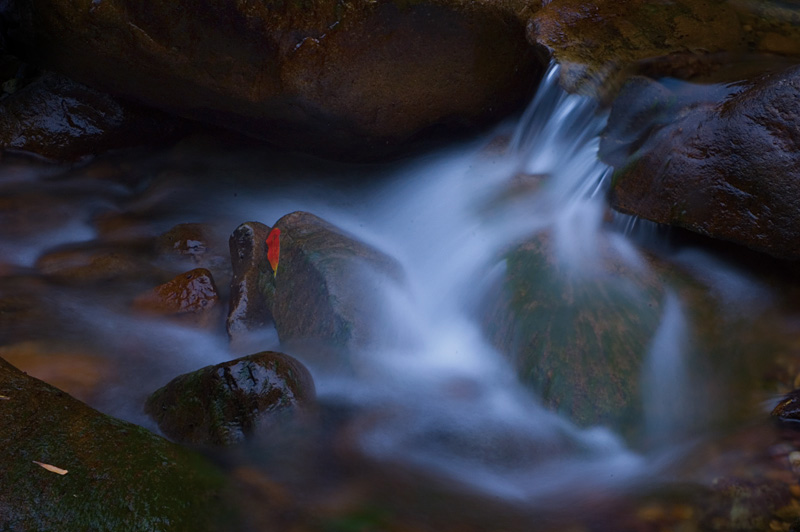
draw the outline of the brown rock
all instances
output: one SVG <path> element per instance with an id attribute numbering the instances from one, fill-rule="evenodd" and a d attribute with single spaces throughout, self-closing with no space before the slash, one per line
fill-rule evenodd
<path id="1" fill-rule="evenodd" d="M 129 248 L 97 246 L 91 244 L 87 246 L 81 245 L 68 247 L 51 251 L 41 256 L 36 263 L 36 267 L 41 274 L 59 282 L 85 284 L 124 280 L 134 281 L 163 279 L 163 273 L 155 268 L 144 258 Z"/>
<path id="2" fill-rule="evenodd" d="M 800 60 L 800 31 L 794 21 L 796 14 L 789 9 L 781 10 L 769 8 L 774 2 L 730 2 L 726 0 L 679 0 L 664 2 L 601 0 L 553 0 L 534 14 L 528 27 L 528 39 L 548 47 L 562 66 L 562 82 L 568 90 L 604 94 L 615 92 L 626 74 L 640 72 L 656 77 L 702 78 L 730 81 L 741 79 L 741 72 L 761 72 L 783 61 L 773 55 L 777 52 Z"/>
<path id="3" fill-rule="evenodd" d="M 133 304 L 134 309 L 151 314 L 179 317 L 183 320 L 202 327 L 208 327 L 213 326 L 218 316 L 219 297 L 211 274 L 207 269 L 198 268 L 180 275 L 168 282 L 155 288 L 151 291 L 137 297 Z"/>
<path id="4" fill-rule="evenodd" d="M 193 223 L 183 223 L 177 225 L 157 238 L 155 245 L 155 250 L 163 265 L 173 271 L 177 268 L 205 268 L 211 271 L 218 286 L 227 293 L 227 288 L 230 282 L 231 275 L 230 260 L 226 243 L 224 237 L 209 224 Z"/>
<path id="5" fill-rule="evenodd" d="M 105 0 L 88 6 L 60 0 L 43 4 L 24 0 L 7 9 L 20 29 L 9 32 L 15 50 L 36 62 L 69 74 L 78 80 L 180 115 L 227 127 L 286 146 L 338 155 L 373 156 L 393 145 L 405 142 L 426 128 L 442 124 L 460 129 L 496 118 L 527 99 L 541 72 L 543 57 L 528 45 L 512 3 L 366 0 L 314 0 L 304 3 L 273 0 L 259 4 L 229 2 L 216 5 L 166 1 L 151 2 L 145 6 L 132 0 Z"/>
<path id="6" fill-rule="evenodd" d="M 696 106 L 689 112 L 678 113 L 671 123 L 655 131 L 614 178 L 611 201 L 615 209 L 661 223 L 677 225 L 708 236 L 737 243 L 778 257 L 800 259 L 800 203 L 800 110 L 800 68 L 792 68 L 781 73 L 761 78 L 738 94 L 718 103 Z"/>

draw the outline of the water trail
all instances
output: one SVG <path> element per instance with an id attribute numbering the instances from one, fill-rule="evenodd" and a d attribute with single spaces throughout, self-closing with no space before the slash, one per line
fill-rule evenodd
<path id="1" fill-rule="evenodd" d="M 691 417 L 701 417 L 703 410 L 689 391 L 687 356 L 690 351 L 690 330 L 680 302 L 674 293 L 668 293 L 665 300 L 662 321 L 653 339 L 643 370 L 642 386 L 646 425 L 646 434 L 653 444 L 662 446 L 672 443 L 684 441 L 691 426 Z"/>

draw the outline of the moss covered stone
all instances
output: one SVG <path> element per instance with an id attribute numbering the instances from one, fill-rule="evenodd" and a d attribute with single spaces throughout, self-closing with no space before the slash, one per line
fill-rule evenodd
<path id="1" fill-rule="evenodd" d="M 200 456 L 136 426 L 99 413 L 63 392 L 27 375 L 0 359 L 0 418 L 2 450 L 0 454 L 3 488 L 0 492 L 0 530 L 54 531 L 126 530 L 148 532 L 152 531 L 219 530 L 226 516 L 220 501 L 225 482 L 220 473 Z M 56 474 L 36 465 L 36 461 L 69 471 L 64 475 Z"/>

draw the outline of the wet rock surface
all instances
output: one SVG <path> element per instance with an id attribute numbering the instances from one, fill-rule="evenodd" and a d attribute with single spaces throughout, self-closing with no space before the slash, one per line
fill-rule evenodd
<path id="1" fill-rule="evenodd" d="M 797 64 L 800 60 L 800 29 L 796 22 L 796 11 L 780 2 L 731 2 L 724 0 L 682 0 L 667 2 L 618 2 L 614 0 L 553 0 L 534 13 L 528 26 L 528 38 L 549 48 L 557 60 L 563 65 L 562 82 L 568 90 L 597 94 L 614 93 L 626 76 L 633 73 L 642 73 L 656 77 L 696 78 L 735 81 L 741 79 L 744 73 L 762 72 L 776 65 Z"/>
<path id="2" fill-rule="evenodd" d="M 308 370 L 297 360 L 281 353 L 263 352 L 206 368 L 178 377 L 151 395 L 146 404 L 146 412 L 157 421 L 160 428 L 168 437 L 183 443 L 201 446 L 229 446 L 259 435 L 268 435 L 271 426 L 291 419 L 291 415 L 312 406 L 315 399 L 314 383 Z"/>
<path id="3" fill-rule="evenodd" d="M 4 481 L 13 487 L 0 492 L 0 525 L 5 530 L 81 530 L 120 529 L 141 531 L 160 530 L 215 530 L 226 517 L 218 501 L 225 484 L 220 472 L 200 457 L 137 426 L 108 417 L 92 409 L 59 390 L 26 375 L 0 358 L 0 421 L 3 427 L 1 463 Z M 67 474 L 59 474 L 39 466 L 36 461 L 65 470 Z"/>
<path id="4" fill-rule="evenodd" d="M 676 225 L 711 237 L 729 241 L 783 258 L 800 259 L 800 239 L 797 230 L 800 211 L 795 200 L 800 194 L 800 137 L 796 134 L 800 123 L 800 68 L 795 68 L 755 80 L 744 90 L 722 101 L 690 107 L 676 114 L 669 123 L 658 128 L 644 140 L 625 165 L 618 168 L 611 193 L 611 204 L 615 209 L 661 223 Z"/>
<path id="5" fill-rule="evenodd" d="M 193 325 L 209 328 L 214 327 L 219 316 L 219 298 L 214 280 L 210 272 L 202 267 L 181 274 L 167 283 L 160 285 L 136 298 L 133 303 L 133 309 L 147 314 L 165 316 L 172 316 Z"/>
<path id="6" fill-rule="evenodd" d="M 229 313 L 226 322 L 227 332 L 233 343 L 243 343 L 248 335 L 273 324 L 273 320 L 269 303 L 274 295 L 274 281 L 273 272 L 267 257 L 266 240 L 270 228 L 258 222 L 247 222 L 240 225 L 232 234 L 229 240 L 230 253 L 233 272 Z"/>
<path id="7" fill-rule="evenodd" d="M 122 103 L 110 95 L 77 83 L 59 74 L 46 72 L 20 89 L 0 100 L 0 150 L 13 150 L 30 153 L 54 160 L 73 160 L 97 154 L 112 149 L 166 141 L 177 136 L 184 127 L 180 121 L 161 113 Z"/>
<path id="8" fill-rule="evenodd" d="M 422 2 L 418 3 L 316 0 L 307 3 L 269 2 L 259 6 L 229 3 L 219 6 L 157 2 L 145 8 L 126 0 L 107 0 L 86 8 L 63 0 L 40 4 L 24 0 L 4 9 L 11 49 L 31 61 L 70 74 L 74 79 L 170 112 L 234 129 L 286 146 L 333 155 L 375 156 L 433 126 L 470 127 L 504 115 L 528 97 L 543 67 L 543 55 L 526 43 L 523 28 L 514 11 L 506 5 L 480 2 Z"/>
<path id="9" fill-rule="evenodd" d="M 400 266 L 395 260 L 375 249 L 360 242 L 343 231 L 312 214 L 304 212 L 295 212 L 279 219 L 274 227 L 280 229 L 280 258 L 274 280 L 274 298 L 269 303 L 281 341 L 294 340 L 318 342 L 333 346 L 365 346 L 375 339 L 375 328 L 384 312 L 381 302 L 376 297 L 382 284 L 402 282 L 404 275 Z"/>

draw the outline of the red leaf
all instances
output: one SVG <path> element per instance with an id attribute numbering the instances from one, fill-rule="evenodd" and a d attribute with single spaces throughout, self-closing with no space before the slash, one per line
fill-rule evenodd
<path id="1" fill-rule="evenodd" d="M 277 273 L 280 251 L 280 229 L 276 227 L 271 230 L 266 239 L 267 251 L 267 257 L 275 276 Z"/>

